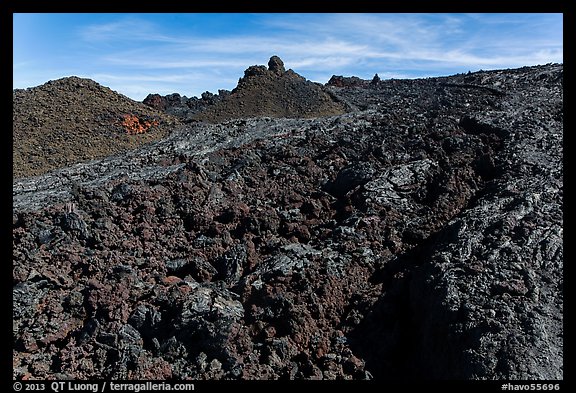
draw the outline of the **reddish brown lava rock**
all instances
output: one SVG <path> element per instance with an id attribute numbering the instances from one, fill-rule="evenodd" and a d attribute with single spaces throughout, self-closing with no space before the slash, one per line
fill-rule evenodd
<path id="1" fill-rule="evenodd" d="M 159 125 L 159 122 L 156 120 L 148 121 L 150 120 L 143 120 L 134 115 L 127 114 L 123 116 L 123 120 L 121 124 L 125 129 L 128 134 L 132 135 L 137 134 L 141 134 L 146 132 L 153 126 Z"/>
<path id="2" fill-rule="evenodd" d="M 151 94 L 145 98 L 143 102 L 144 104 L 156 109 L 161 110 L 165 110 L 166 108 L 166 99 L 158 94 Z"/>

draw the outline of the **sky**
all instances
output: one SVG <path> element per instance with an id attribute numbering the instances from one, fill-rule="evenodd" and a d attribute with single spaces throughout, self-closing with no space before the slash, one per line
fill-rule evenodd
<path id="1" fill-rule="evenodd" d="M 426 14 L 360 13 L 304 14 L 182 13 L 175 14 L 19 13 L 13 15 L 13 88 L 27 88 L 72 75 L 91 79 L 135 100 L 141 101 L 150 93 L 168 94 L 177 93 L 188 97 L 199 96 L 206 91 L 217 93 L 218 89 L 233 90 L 246 68 L 252 65 L 266 65 L 273 54 L 279 56 L 285 65 L 311 81 L 326 83 L 332 75 L 355 76 L 369 80 L 377 73 L 381 79 L 396 79 L 442 76 L 471 71 L 499 69 L 563 62 L 563 14 L 553 13 Z"/>

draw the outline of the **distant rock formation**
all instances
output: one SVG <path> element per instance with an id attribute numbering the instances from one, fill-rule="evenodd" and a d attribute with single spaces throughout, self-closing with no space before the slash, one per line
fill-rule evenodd
<path id="1" fill-rule="evenodd" d="M 307 80 L 290 69 L 286 71 L 283 61 L 277 56 L 272 56 L 268 63 L 268 68 L 263 65 L 254 65 L 247 68 L 244 72 L 244 76 L 239 79 L 237 87 L 230 92 L 221 92 L 217 95 L 206 96 L 202 94 L 202 99 L 169 96 L 161 97 L 152 94 L 145 99 L 144 103 L 158 109 L 163 108 L 168 113 L 176 116 L 183 122 L 202 121 L 214 123 L 232 119 L 265 116 L 272 117 L 305 118 L 335 115 L 343 113 L 347 110 L 346 106 L 334 98 L 327 89 L 320 85 Z"/>
<path id="2" fill-rule="evenodd" d="M 156 109 L 165 111 L 168 114 L 177 117 L 181 122 L 186 123 L 197 121 L 195 115 L 222 100 L 230 94 L 229 90 L 220 89 L 217 94 L 206 92 L 202 93 L 200 98 L 194 97 L 189 98 L 176 93 L 171 94 L 164 96 L 157 94 L 149 94 L 143 101 L 144 104 Z"/>
<path id="3" fill-rule="evenodd" d="M 327 86 L 340 87 L 358 87 L 365 86 L 370 82 L 355 76 L 349 77 L 339 76 L 334 74 L 327 83 Z"/>
<path id="4" fill-rule="evenodd" d="M 144 104 L 153 108 L 161 111 L 166 110 L 167 104 L 167 99 L 164 97 L 158 94 L 150 94 L 143 100 L 143 104 Z"/>

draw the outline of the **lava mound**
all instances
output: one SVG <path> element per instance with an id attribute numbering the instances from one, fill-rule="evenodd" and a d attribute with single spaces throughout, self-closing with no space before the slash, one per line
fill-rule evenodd
<path id="1" fill-rule="evenodd" d="M 149 142 L 163 138 L 169 133 L 171 125 L 178 122 L 176 118 L 124 96 L 91 80 L 73 76 L 51 81 L 37 87 L 13 90 L 13 178 L 19 178 L 38 175 L 83 161 L 104 157 L 123 152 Z"/>
<path id="2" fill-rule="evenodd" d="M 322 86 L 307 80 L 290 69 L 286 71 L 282 60 L 276 56 L 272 56 L 268 64 L 268 69 L 264 66 L 252 66 L 245 70 L 244 77 L 239 80 L 238 85 L 229 96 L 198 114 L 196 119 L 212 122 L 218 122 L 235 118 L 266 116 L 272 117 L 307 118 L 336 115 L 344 113 L 346 109 L 342 103 L 336 101 Z"/>
<path id="3" fill-rule="evenodd" d="M 322 85 L 309 81 L 292 70 L 285 70 L 283 62 L 278 56 L 271 56 L 267 67 L 263 65 L 256 65 L 248 67 L 244 73 L 244 77 L 240 78 L 237 87 L 230 92 L 222 89 L 217 95 L 206 92 L 199 98 L 194 97 L 189 99 L 178 94 L 174 94 L 162 97 L 156 94 L 150 95 L 143 102 L 152 107 L 164 110 L 168 113 L 176 115 L 183 121 L 187 122 L 198 120 L 212 123 L 216 123 L 232 119 L 262 117 L 287 118 L 310 118 L 337 115 L 345 113 L 348 109 L 337 97 L 332 94 Z"/>

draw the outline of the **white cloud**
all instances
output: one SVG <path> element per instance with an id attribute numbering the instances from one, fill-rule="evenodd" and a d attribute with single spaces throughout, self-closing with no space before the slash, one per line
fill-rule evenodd
<path id="1" fill-rule="evenodd" d="M 210 59 L 188 58 L 192 55 L 188 53 L 181 53 L 178 57 L 172 50 L 172 55 L 167 58 L 165 50 L 160 53 L 157 52 L 150 56 L 150 51 L 140 51 L 145 53 L 132 54 L 118 53 L 103 57 L 102 60 L 111 64 L 127 67 L 133 67 L 139 69 L 188 69 L 214 67 L 245 67 L 248 63 L 242 59 Z"/>
<path id="2" fill-rule="evenodd" d="M 158 33 L 156 25 L 142 18 L 132 17 L 127 17 L 118 21 L 107 23 L 90 25 L 83 28 L 80 32 L 81 38 L 89 42 L 106 41 L 137 41 L 174 42 L 174 37 Z"/>

